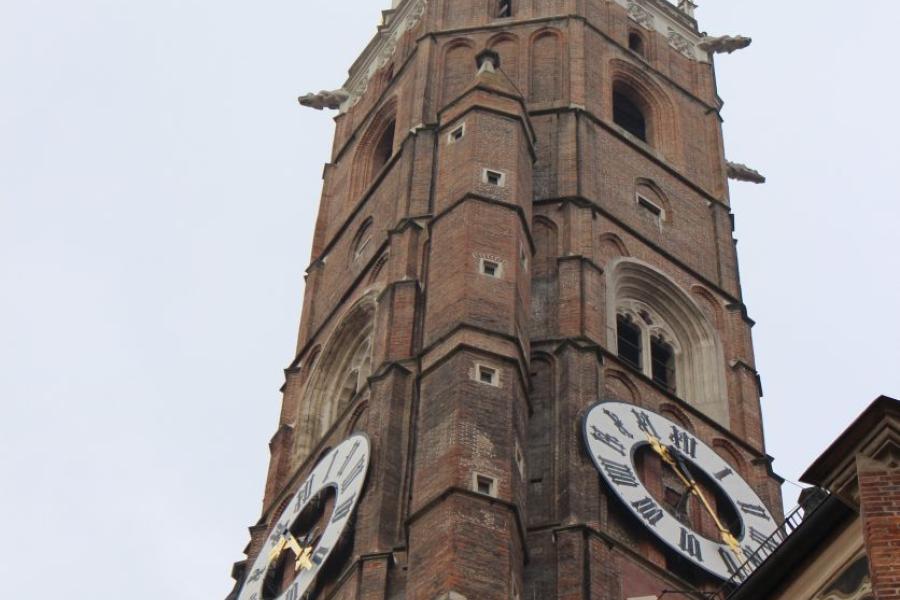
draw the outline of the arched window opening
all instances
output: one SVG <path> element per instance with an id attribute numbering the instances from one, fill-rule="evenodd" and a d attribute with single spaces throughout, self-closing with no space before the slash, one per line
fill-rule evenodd
<path id="1" fill-rule="evenodd" d="M 308 456 L 325 433 L 340 419 L 346 416 L 352 404 L 358 400 L 365 389 L 372 370 L 372 358 L 375 308 L 375 296 L 374 292 L 357 303 L 332 335 L 324 348 L 307 385 L 299 411 L 294 452 L 296 465 Z"/>
<path id="2" fill-rule="evenodd" d="M 607 263 L 608 316 L 610 342 L 624 363 L 629 364 L 657 384 L 691 404 L 719 423 L 729 425 L 730 421 L 723 345 L 716 330 L 706 315 L 680 286 L 658 269 L 635 259 L 623 257 Z"/>
<path id="3" fill-rule="evenodd" d="M 651 352 L 652 378 L 654 382 L 674 393 L 676 391 L 675 384 L 675 352 L 671 345 L 665 341 L 663 337 L 654 335 L 651 339 Z"/>
<path id="4" fill-rule="evenodd" d="M 633 31 L 629 33 L 628 43 L 629 49 L 638 54 L 645 57 L 644 41 L 642 37 L 639 33 Z"/>
<path id="5" fill-rule="evenodd" d="M 615 123 L 642 141 L 647 142 L 647 121 L 643 112 L 637 104 L 627 95 L 620 91 L 615 91 L 613 95 L 613 119 Z"/>
<path id="6" fill-rule="evenodd" d="M 397 103 L 395 98 L 390 98 L 373 116 L 369 124 L 360 138 L 355 151 L 350 179 L 351 197 L 357 199 L 372 186 L 381 172 L 387 165 L 394 153 Z"/>
<path id="7" fill-rule="evenodd" d="M 356 394 L 358 390 L 359 378 L 359 372 L 355 370 L 347 374 L 342 388 L 340 393 L 339 406 L 347 406 Z"/>
<path id="8" fill-rule="evenodd" d="M 357 260 L 363 255 L 370 244 L 372 237 L 372 219 L 368 218 L 362 225 L 354 238 L 352 245 L 352 252 L 351 257 L 353 261 Z"/>
<path id="9" fill-rule="evenodd" d="M 619 314 L 617 320 L 618 356 L 624 361 L 640 371 L 642 368 L 642 335 L 640 327 L 636 324 L 630 315 L 625 315 Z"/>
<path id="10" fill-rule="evenodd" d="M 392 120 L 387 126 L 381 137 L 375 146 L 374 153 L 372 160 L 372 175 L 377 174 L 387 163 L 393 154 L 396 123 Z"/>

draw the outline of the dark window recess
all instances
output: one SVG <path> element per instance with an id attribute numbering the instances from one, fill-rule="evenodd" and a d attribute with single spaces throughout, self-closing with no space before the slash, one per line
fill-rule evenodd
<path id="1" fill-rule="evenodd" d="M 495 381 L 496 371 L 492 369 L 483 366 L 479 368 L 479 380 L 483 383 L 493 385 Z"/>
<path id="2" fill-rule="evenodd" d="M 499 264 L 492 261 L 484 260 L 482 263 L 482 272 L 486 275 L 493 277 L 498 277 Z"/>
<path id="3" fill-rule="evenodd" d="M 463 138 L 464 134 L 464 127 L 460 126 L 452 131 L 450 135 L 452 140 L 457 141 Z"/>
<path id="4" fill-rule="evenodd" d="M 628 363 L 638 370 L 642 370 L 641 347 L 641 329 L 636 325 L 626 316 L 619 315 L 617 321 L 618 356 L 624 361 Z"/>
<path id="5" fill-rule="evenodd" d="M 662 210 L 659 206 L 647 199 L 642 196 L 638 196 L 638 204 L 643 208 L 647 210 L 657 217 L 661 217 L 662 213 Z"/>
<path id="6" fill-rule="evenodd" d="M 375 149 L 373 160 L 373 167 L 372 171 L 373 175 L 379 172 L 387 163 L 393 153 L 394 137 L 396 124 L 392 121 L 385 130 Z"/>
<path id="7" fill-rule="evenodd" d="M 493 495 L 493 488 L 494 482 L 491 478 L 479 475 L 477 477 L 477 491 L 482 494 L 487 495 Z"/>
<path id="8" fill-rule="evenodd" d="M 498 0 L 497 18 L 512 17 L 512 0 Z"/>
<path id="9" fill-rule="evenodd" d="M 629 49 L 643 56 L 644 56 L 644 42 L 642 37 L 637 33 L 632 32 L 629 35 L 628 43 Z"/>
<path id="10" fill-rule="evenodd" d="M 663 340 L 659 338 L 652 338 L 651 343 L 652 375 L 653 381 L 663 387 L 673 391 L 675 390 L 675 379 L 674 352 L 671 346 Z"/>
<path id="11" fill-rule="evenodd" d="M 615 123 L 636 137 L 646 142 L 647 140 L 647 132 L 646 121 L 644 115 L 638 106 L 629 98 L 625 95 L 615 91 L 613 99 L 614 111 L 613 118 Z"/>
<path id="12" fill-rule="evenodd" d="M 486 176 L 487 182 L 492 185 L 499 186 L 502 181 L 502 174 L 492 171 L 487 171 Z"/>

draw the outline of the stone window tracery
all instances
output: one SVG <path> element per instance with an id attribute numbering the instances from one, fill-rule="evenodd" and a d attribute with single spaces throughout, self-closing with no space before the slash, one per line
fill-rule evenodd
<path id="1" fill-rule="evenodd" d="M 295 444 L 294 455 L 298 462 L 306 458 L 318 442 L 361 396 L 365 391 L 368 380 L 372 373 L 372 362 L 375 302 L 373 293 L 357 303 L 350 311 L 325 345 L 310 376 L 297 417 L 298 425 L 295 429 L 298 434 Z"/>
<path id="2" fill-rule="evenodd" d="M 370 217 L 364 221 L 364 222 L 360 227 L 352 242 L 352 252 L 351 257 L 352 261 L 356 261 L 363 255 L 370 244 L 372 237 L 372 218 Z"/>
<path id="3" fill-rule="evenodd" d="M 622 257 L 607 264 L 607 282 L 610 331 L 610 345 L 622 359 L 656 383 L 690 403 L 721 424 L 729 425 L 729 411 L 723 349 L 718 334 L 706 315 L 683 289 L 658 269 L 634 259 Z"/>
<path id="4" fill-rule="evenodd" d="M 619 306 L 616 319 L 617 325 L 617 351 L 620 358 L 650 378 L 657 384 L 674 393 L 677 391 L 677 373 L 676 362 L 678 345 L 672 330 L 650 306 L 638 301 L 623 301 Z"/>

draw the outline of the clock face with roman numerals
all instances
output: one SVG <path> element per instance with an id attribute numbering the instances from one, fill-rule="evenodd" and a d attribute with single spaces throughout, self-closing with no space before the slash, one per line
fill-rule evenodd
<path id="1" fill-rule="evenodd" d="M 755 565 L 745 563 L 776 530 L 776 522 L 761 499 L 738 473 L 712 449 L 681 426 L 656 413 L 630 404 L 618 402 L 603 402 L 594 406 L 583 421 L 585 442 L 595 466 L 608 484 L 629 510 L 658 538 L 683 557 L 722 579 L 729 579 L 737 572 L 748 574 Z M 639 477 L 636 462 L 637 452 L 651 450 L 661 457 L 664 467 L 672 470 L 683 482 L 696 510 L 709 512 L 719 531 L 713 540 L 694 530 L 651 495 Z M 719 488 L 717 496 L 731 504 L 727 513 L 733 517 L 727 524 L 720 505 L 712 497 L 710 487 Z"/>
<path id="2" fill-rule="evenodd" d="M 317 575 L 339 543 L 350 521 L 359 500 L 368 470 L 370 451 L 368 438 L 363 434 L 355 434 L 331 450 L 316 466 L 277 518 L 266 541 L 246 578 L 239 600 L 302 600 L 314 587 Z M 309 513 L 323 506 L 334 506 L 310 525 Z M 286 565 L 288 569 L 287 577 L 283 572 Z M 322 499 L 327 495 L 327 502 Z"/>

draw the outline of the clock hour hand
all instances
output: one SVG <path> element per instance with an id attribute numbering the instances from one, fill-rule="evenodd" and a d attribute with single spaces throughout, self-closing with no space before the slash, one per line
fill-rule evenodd
<path id="1" fill-rule="evenodd" d="M 287 549 L 291 550 L 295 558 L 295 570 L 298 571 L 310 569 L 314 566 L 311 560 L 313 546 L 310 542 L 312 534 L 303 538 L 299 542 L 290 531 L 286 531 L 270 553 L 269 560 L 270 563 L 278 560 L 283 552 Z"/>

